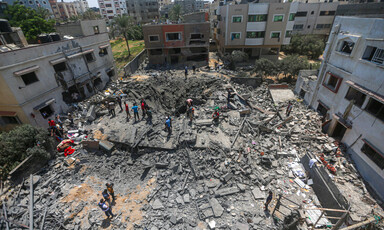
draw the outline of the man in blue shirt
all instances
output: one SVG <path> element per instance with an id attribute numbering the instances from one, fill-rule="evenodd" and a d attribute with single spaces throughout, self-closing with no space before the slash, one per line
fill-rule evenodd
<path id="1" fill-rule="evenodd" d="M 98 206 L 102 209 L 100 210 L 104 211 L 108 218 L 112 217 L 113 218 L 114 216 L 111 210 L 108 206 L 107 204 L 106 206 L 104 199 L 101 199 L 99 203 L 98 202 Z"/>
<path id="2" fill-rule="evenodd" d="M 172 127 L 171 124 L 171 118 L 169 117 L 167 117 L 165 124 L 165 126 L 168 132 L 169 137 L 170 136 L 172 131 L 171 128 Z"/>
<path id="3" fill-rule="evenodd" d="M 185 79 L 187 79 L 188 71 L 188 67 L 186 65 L 185 67 Z"/>
<path id="4" fill-rule="evenodd" d="M 132 109 L 134 113 L 135 123 L 138 119 L 139 120 L 138 108 L 137 103 L 134 103 L 134 107 L 133 105 Z M 136 121 L 136 117 L 137 115 L 137 119 Z"/>

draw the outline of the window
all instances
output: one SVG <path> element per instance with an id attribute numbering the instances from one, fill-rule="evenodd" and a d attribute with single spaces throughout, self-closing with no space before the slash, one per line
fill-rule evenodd
<path id="1" fill-rule="evenodd" d="M 280 38 L 280 32 L 271 32 L 271 38 Z"/>
<path id="2" fill-rule="evenodd" d="M 267 16 L 266 14 L 262 14 L 260 15 L 249 15 L 248 18 L 248 22 L 260 22 L 265 21 L 267 20 Z"/>
<path id="3" fill-rule="evenodd" d="M 265 36 L 265 31 L 254 31 L 252 32 L 247 32 L 246 37 L 247 38 L 264 38 Z"/>
<path id="4" fill-rule="evenodd" d="M 112 7 L 112 5 L 110 4 L 105 4 L 106 7 Z"/>
<path id="5" fill-rule="evenodd" d="M 204 38 L 204 34 L 199 34 L 201 33 L 197 34 L 190 34 L 190 39 L 203 39 Z"/>
<path id="6" fill-rule="evenodd" d="M 289 16 L 289 21 L 294 21 L 295 17 L 295 13 L 290 13 Z"/>
<path id="7" fill-rule="evenodd" d="M 162 55 L 162 49 L 150 49 L 149 51 L 150 55 Z"/>
<path id="8" fill-rule="evenodd" d="M 86 59 L 86 60 L 88 63 L 91 62 L 95 61 L 95 59 L 92 52 L 90 53 L 88 53 L 84 55 Z"/>
<path id="9" fill-rule="evenodd" d="M 273 20 L 273 22 L 282 22 L 284 18 L 284 15 L 274 15 Z"/>
<path id="10" fill-rule="evenodd" d="M 326 77 L 324 79 L 323 86 L 324 86 L 330 90 L 336 94 L 340 86 L 342 80 L 343 79 L 339 77 L 334 75 L 333 74 L 328 72 L 326 75 Z"/>
<path id="11" fill-rule="evenodd" d="M 112 15 L 113 11 L 114 10 L 107 10 L 107 13 L 111 13 Z M 113 16 L 112 17 L 113 19 Z"/>
<path id="12" fill-rule="evenodd" d="M 53 114 L 54 112 L 54 110 L 50 107 L 52 106 L 48 105 L 39 110 L 41 114 L 44 117 L 42 118 L 47 118 Z"/>
<path id="13" fill-rule="evenodd" d="M 351 87 L 350 87 L 345 97 L 348 101 L 354 100 L 354 105 L 361 107 L 363 104 L 366 98 L 366 95 L 363 93 Z"/>
<path id="14" fill-rule="evenodd" d="M 381 153 L 373 146 L 367 141 L 364 139 L 362 140 L 365 142 L 361 149 L 362 154 L 363 153 L 371 159 L 380 169 L 384 169 L 384 158 L 383 153 Z"/>
<path id="15" fill-rule="evenodd" d="M 16 124 L 21 124 L 21 123 L 17 117 L 18 116 L 0 116 L 0 125 Z"/>
<path id="16" fill-rule="evenodd" d="M 241 37 L 241 33 L 231 33 L 231 40 L 238 39 L 242 38 Z"/>
<path id="17" fill-rule="evenodd" d="M 370 98 L 368 103 L 365 109 L 366 110 L 373 115 L 382 121 L 384 121 L 384 104 L 376 100 L 377 99 Z"/>
<path id="18" fill-rule="evenodd" d="M 354 46 L 354 42 L 348 41 L 342 41 L 342 44 L 339 50 L 337 50 L 343 53 L 350 54 L 351 54 Z"/>
<path id="19" fill-rule="evenodd" d="M 99 27 L 98 26 L 94 26 L 93 28 L 94 32 L 94 34 L 99 34 L 100 32 L 99 31 Z"/>
<path id="20" fill-rule="evenodd" d="M 149 35 L 149 41 L 152 42 L 158 42 L 159 40 L 159 35 Z"/>
<path id="21" fill-rule="evenodd" d="M 383 64 L 384 62 L 384 50 L 382 49 L 376 48 L 378 47 L 367 46 L 367 47 L 363 55 L 362 59 L 365 60 L 376 63 L 377 64 Z"/>
<path id="22" fill-rule="evenodd" d="M 317 24 L 316 27 L 316 29 L 327 29 L 331 28 L 331 24 Z"/>
<path id="23" fill-rule="evenodd" d="M 104 56 L 108 54 L 108 49 L 106 48 L 101 48 L 99 51 L 99 56 Z"/>
<path id="24" fill-rule="evenodd" d="M 299 11 L 301 12 L 297 12 L 295 16 L 296 17 L 306 17 L 307 16 L 307 12 L 305 11 Z"/>
<path id="25" fill-rule="evenodd" d="M 242 21 L 242 16 L 233 16 L 232 18 L 232 22 L 235 23 L 241 23 Z"/>
<path id="26" fill-rule="evenodd" d="M 302 24 L 298 24 L 293 26 L 293 30 L 303 30 L 303 26 L 305 25 Z"/>
<path id="27" fill-rule="evenodd" d="M 293 31 L 290 30 L 286 31 L 285 36 L 287 38 L 293 37 L 292 36 L 292 32 Z"/>
<path id="28" fill-rule="evenodd" d="M 181 33 L 179 32 L 177 33 L 166 33 L 166 39 L 167 41 L 182 40 L 181 37 Z"/>
<path id="29" fill-rule="evenodd" d="M 67 69 L 67 67 L 66 62 L 63 62 L 53 65 L 53 67 L 56 73 L 64 71 L 68 70 Z"/>
<path id="30" fill-rule="evenodd" d="M 320 11 L 320 16 L 330 16 L 335 15 L 335 11 Z"/>
<path id="31" fill-rule="evenodd" d="M 29 85 L 33 83 L 38 81 L 38 79 L 35 73 L 36 72 L 32 72 L 25 74 L 21 75 L 21 77 L 25 85 Z"/>

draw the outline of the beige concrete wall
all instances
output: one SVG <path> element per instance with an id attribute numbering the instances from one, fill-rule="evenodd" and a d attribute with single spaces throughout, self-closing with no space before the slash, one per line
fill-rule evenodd
<path id="1" fill-rule="evenodd" d="M 264 42 L 265 45 L 277 45 L 282 44 L 284 39 L 286 28 L 287 23 L 289 18 L 290 4 L 291 3 L 271 3 L 269 7 L 267 23 Z M 274 16 L 276 15 L 284 15 L 283 21 L 281 22 L 274 22 Z M 271 33 L 274 32 L 280 32 L 280 38 L 271 38 Z"/>
<path id="2" fill-rule="evenodd" d="M 160 48 L 164 47 L 164 39 L 161 25 L 146 25 L 142 27 L 143 29 L 143 34 L 146 48 Z M 158 35 L 159 37 L 159 41 L 157 42 L 150 42 L 149 40 L 149 36 L 151 35 Z"/>
<path id="3" fill-rule="evenodd" d="M 238 5 L 233 5 L 229 7 L 228 15 L 226 16 L 225 23 L 229 23 L 227 25 L 228 27 L 226 31 L 226 45 L 243 45 L 245 44 L 246 32 L 246 28 L 248 17 L 248 4 L 240 4 Z M 233 17 L 235 16 L 242 16 L 242 20 L 241 23 L 233 23 Z M 233 39 L 232 41 L 232 36 L 231 34 L 235 32 L 237 33 L 241 33 L 240 39 Z"/>
<path id="4" fill-rule="evenodd" d="M 186 46 L 209 46 L 210 27 L 210 23 L 208 22 L 204 23 L 198 24 L 198 26 L 195 24 L 185 24 L 184 29 L 184 33 L 186 41 Z M 203 34 L 204 37 L 198 41 L 206 42 L 203 44 L 190 44 L 191 40 L 191 39 L 191 34 L 199 34 L 197 33 Z M 192 41 L 196 41 L 194 40 L 192 40 Z"/>

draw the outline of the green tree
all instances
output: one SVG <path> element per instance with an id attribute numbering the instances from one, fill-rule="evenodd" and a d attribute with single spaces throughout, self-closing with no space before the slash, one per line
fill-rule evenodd
<path id="1" fill-rule="evenodd" d="M 124 37 L 128 51 L 129 57 L 131 54 L 129 46 L 129 39 L 141 39 L 143 36 L 141 27 L 135 24 L 135 22 L 132 17 L 131 17 L 124 15 L 123 16 L 119 15 L 118 17 L 115 17 L 111 25 L 112 29 L 111 29 L 115 34 L 115 32 Z"/>
<path id="2" fill-rule="evenodd" d="M 36 157 L 42 159 L 47 159 L 51 156 L 50 152 L 53 152 L 53 143 L 52 138 L 50 138 L 47 130 L 42 128 L 37 128 L 30 125 L 23 125 L 18 127 L 8 132 L 4 132 L 0 133 L 0 176 L 3 180 L 8 174 L 8 173 L 26 158 L 32 154 Z"/>
<path id="3" fill-rule="evenodd" d="M 178 22 L 180 20 L 182 20 L 182 10 L 181 5 L 177 4 L 175 5 L 174 5 L 170 11 L 170 13 L 169 17 L 171 21 Z"/>
<path id="4" fill-rule="evenodd" d="M 38 14 L 35 9 L 28 8 L 22 5 L 16 3 L 7 7 L 4 13 L 6 19 L 10 22 L 11 26 L 16 27 L 20 27 L 22 30 L 27 40 L 31 42 L 36 42 L 38 34 L 54 32 L 54 27 L 55 21 L 51 19 L 45 19 L 45 14 Z"/>
<path id="5" fill-rule="evenodd" d="M 52 16 L 52 15 L 49 11 L 48 9 L 42 7 L 38 7 L 36 10 L 37 15 L 46 20 L 50 19 Z"/>
<path id="6" fill-rule="evenodd" d="M 309 67 L 309 63 L 307 58 L 305 57 L 300 57 L 300 56 L 296 54 L 294 55 L 289 55 L 285 58 L 282 60 L 278 62 L 278 67 L 279 71 L 283 73 L 286 78 L 288 74 L 294 76 L 298 75 L 299 71 L 303 69 L 308 69 Z"/>
<path id="7" fill-rule="evenodd" d="M 269 59 L 261 58 L 262 59 L 257 59 L 255 62 L 254 72 L 258 75 L 261 76 L 273 76 L 277 74 L 278 74 L 277 65 Z"/>
<path id="8" fill-rule="evenodd" d="M 283 51 L 287 54 L 295 54 L 304 55 L 311 59 L 318 59 L 321 54 L 323 53 L 325 46 L 323 39 L 315 35 L 298 35 L 296 34 L 291 37 L 290 45 L 286 46 L 283 46 L 282 51 Z"/>

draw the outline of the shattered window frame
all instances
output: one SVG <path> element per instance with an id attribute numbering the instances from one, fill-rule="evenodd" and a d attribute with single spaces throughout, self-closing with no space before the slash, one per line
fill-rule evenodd
<path id="1" fill-rule="evenodd" d="M 180 32 L 167 32 L 166 35 L 166 41 L 182 41 L 182 33 Z M 176 35 L 174 34 L 178 34 L 177 37 L 177 39 L 173 39 L 171 36 L 172 39 L 170 39 L 170 35 Z"/>
<path id="2" fill-rule="evenodd" d="M 363 60 L 371 62 L 379 65 L 383 65 L 384 63 L 384 49 L 381 49 L 377 47 L 371 46 L 367 46 L 363 54 L 362 58 Z"/>
<path id="3" fill-rule="evenodd" d="M 330 72 L 327 72 L 325 77 L 323 81 L 323 86 L 330 90 L 331 91 L 335 93 L 337 93 L 341 84 L 343 78 L 340 77 Z M 330 82 L 331 78 L 333 78 L 337 79 L 335 86 L 331 85 Z M 333 82 L 333 79 L 332 80 Z"/>
<path id="4" fill-rule="evenodd" d="M 67 64 L 66 61 L 64 61 L 53 65 L 52 67 L 53 67 L 56 73 L 63 72 L 67 70 L 68 70 Z"/>
<path id="5" fill-rule="evenodd" d="M 384 122 L 384 104 L 377 100 L 373 98 L 369 98 L 369 100 L 364 110 L 366 111 L 373 116 L 374 116 L 378 119 Z"/>
<path id="6" fill-rule="evenodd" d="M 105 48 L 100 48 L 99 53 L 99 55 L 100 57 L 108 55 L 108 51 L 107 47 Z"/>
<path id="7" fill-rule="evenodd" d="M 354 100 L 354 105 L 358 106 L 360 109 L 364 103 L 366 99 L 366 94 L 363 93 L 356 89 L 350 86 L 345 96 L 345 99 L 349 101 Z"/>
<path id="8" fill-rule="evenodd" d="M 90 63 L 96 61 L 96 59 L 93 53 L 94 52 L 92 52 L 84 54 L 85 59 L 87 63 Z"/>
<path id="9" fill-rule="evenodd" d="M 382 170 L 384 169 L 384 153 L 380 153 L 380 151 L 366 140 L 364 138 L 363 141 L 364 143 L 361 149 L 362 154 L 363 153 L 372 161 Z"/>
<path id="10" fill-rule="evenodd" d="M 340 48 L 337 50 L 340 52 L 347 55 L 351 55 L 353 51 L 355 43 L 353 41 L 343 40 L 341 41 L 340 42 Z"/>
<path id="11" fill-rule="evenodd" d="M 149 42 L 159 42 L 160 40 L 160 39 L 159 35 L 150 35 L 148 36 Z M 154 37 L 158 38 L 156 40 L 152 40 L 151 38 L 155 38 Z"/>
<path id="12" fill-rule="evenodd" d="M 27 73 L 20 75 L 20 76 L 22 80 L 25 85 L 26 86 L 27 86 L 39 81 L 39 80 L 35 72 L 36 71 L 32 71 L 32 72 Z"/>
<path id="13" fill-rule="evenodd" d="M 233 15 L 232 18 L 232 23 L 241 23 L 243 20 L 243 16 L 241 15 Z"/>

